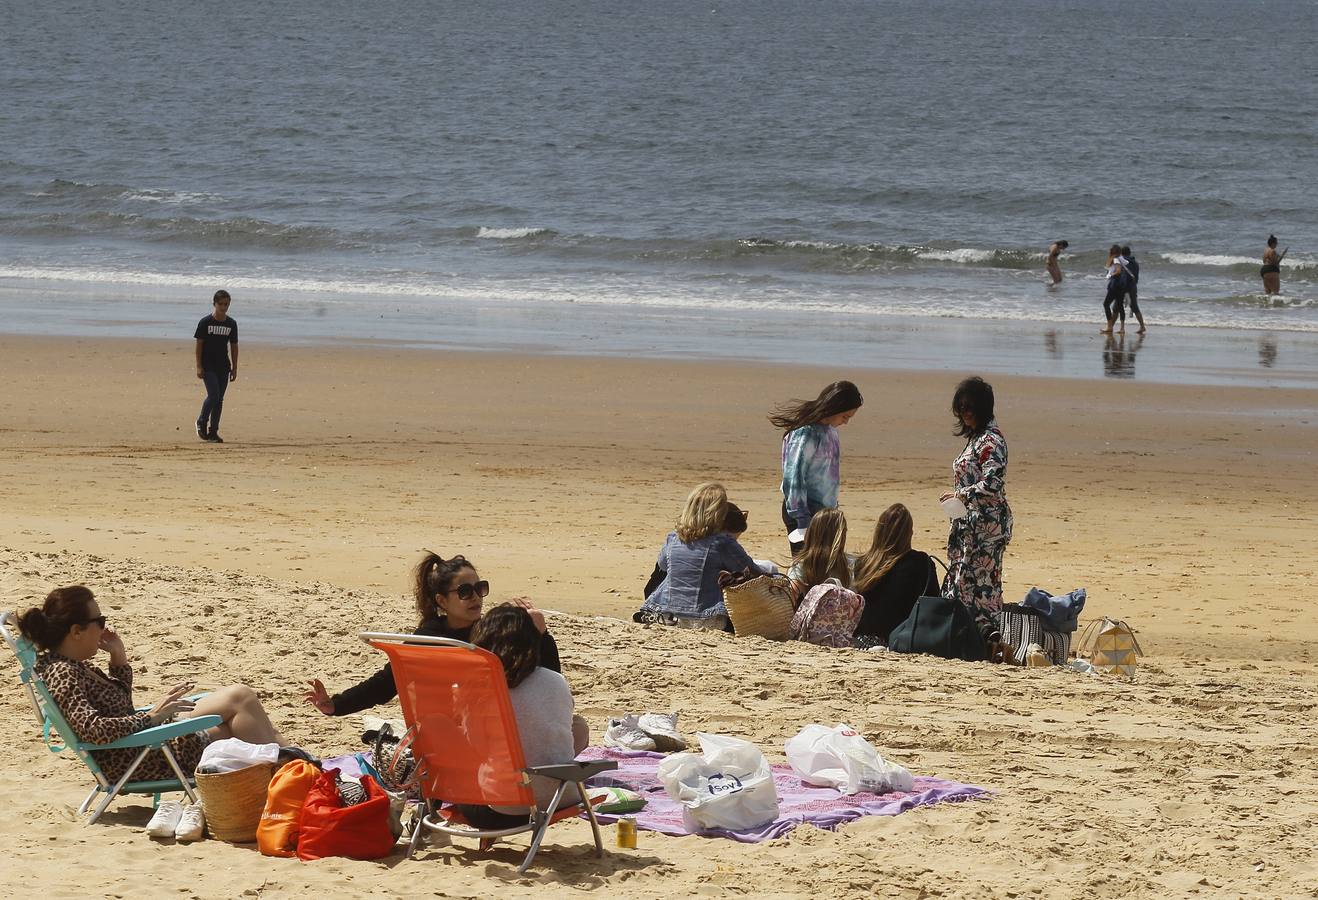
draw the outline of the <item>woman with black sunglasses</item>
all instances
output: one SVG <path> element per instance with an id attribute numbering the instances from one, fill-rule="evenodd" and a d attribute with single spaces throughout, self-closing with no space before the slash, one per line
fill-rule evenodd
<path id="1" fill-rule="evenodd" d="M 449 638 L 469 642 L 473 627 L 481 618 L 484 598 L 489 595 L 489 582 L 481 579 L 472 564 L 459 554 L 446 560 L 429 551 L 415 569 L 415 602 L 420 622 L 415 632 L 419 635 Z M 381 670 L 355 686 L 331 696 L 319 679 L 311 679 L 305 700 L 324 714 L 337 716 L 353 714 L 396 698 L 397 690 L 390 665 L 386 664 Z M 524 598 L 506 602 L 526 608 L 541 635 L 540 666 L 558 672 L 562 669 L 557 644 L 548 630 L 543 614 Z"/>
<path id="2" fill-rule="evenodd" d="M 223 723 L 205 731 L 176 738 L 170 743 L 185 774 L 195 769 L 204 748 L 209 741 L 235 737 L 250 743 L 285 743 L 253 689 L 244 685 L 225 686 L 195 700 L 189 698 L 194 686 L 190 681 L 174 686 L 149 711 L 136 710 L 133 700 L 133 671 L 122 639 L 102 612 L 91 590 L 81 584 L 51 590 L 41 607 L 33 607 L 18 617 L 20 632 L 39 649 L 37 669 L 67 722 L 83 742 L 109 744 L 142 730 L 180 718 L 219 715 Z M 113 784 L 126 774 L 140 751 L 137 747 L 91 751 L 103 773 Z M 133 771 L 134 781 L 166 780 L 176 777 L 165 756 L 154 750 Z M 107 671 L 92 664 L 101 651 L 108 655 Z"/>

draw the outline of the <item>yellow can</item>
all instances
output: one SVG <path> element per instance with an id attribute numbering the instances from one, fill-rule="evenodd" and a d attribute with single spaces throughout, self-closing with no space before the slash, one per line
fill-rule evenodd
<path id="1" fill-rule="evenodd" d="M 617 820 L 616 827 L 616 841 L 618 848 L 637 849 L 637 834 L 636 821 L 634 817 L 622 817 Z"/>

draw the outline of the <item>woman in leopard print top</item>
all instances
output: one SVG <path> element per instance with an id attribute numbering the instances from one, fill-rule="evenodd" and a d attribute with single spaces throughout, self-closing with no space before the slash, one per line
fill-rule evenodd
<path id="1" fill-rule="evenodd" d="M 42 650 L 36 668 L 79 740 L 90 743 L 110 743 L 179 716 L 221 715 L 224 723 L 206 731 L 173 739 L 172 748 L 185 774 L 193 772 L 206 744 L 215 739 L 234 737 L 253 743 L 284 743 L 252 689 L 238 684 L 217 690 L 195 702 L 185 698 L 194 688 L 190 683 L 179 684 L 148 712 L 136 712 L 132 698 L 133 673 L 122 641 L 108 624 L 90 590 L 80 585 L 52 591 L 41 608 L 31 608 L 19 618 L 20 631 Z M 93 751 L 93 756 L 111 783 L 117 781 L 128 769 L 139 748 Z M 153 750 L 132 774 L 135 781 L 165 780 L 177 777 L 162 754 Z M 109 653 L 109 675 L 90 662 L 101 649 Z"/>

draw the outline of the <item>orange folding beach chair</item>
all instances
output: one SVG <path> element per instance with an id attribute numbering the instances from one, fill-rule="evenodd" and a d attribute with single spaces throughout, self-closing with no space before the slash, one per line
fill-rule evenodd
<path id="1" fill-rule="evenodd" d="M 446 638 L 366 632 L 360 638 L 389 657 L 407 730 L 400 747 L 411 745 L 422 802 L 406 856 L 411 857 L 427 832 L 489 840 L 530 831 L 531 846 L 517 872 L 524 873 L 533 861 L 550 824 L 579 814 L 584 806 L 592 825 L 597 857 L 604 855 L 599 826 L 589 803 L 557 808 L 568 786 L 575 783 L 584 799 L 584 780 L 618 765 L 612 761 L 582 762 L 566 760 L 561 764 L 527 768 L 502 665 L 496 656 L 470 644 Z M 497 830 L 474 828 L 454 810 L 440 810 L 441 803 L 527 808 L 527 824 Z M 552 801 L 544 810 L 538 806 L 530 783 L 533 773 L 559 782 Z"/>

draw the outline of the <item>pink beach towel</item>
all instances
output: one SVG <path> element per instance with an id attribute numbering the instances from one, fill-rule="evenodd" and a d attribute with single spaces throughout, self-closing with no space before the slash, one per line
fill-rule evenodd
<path id="1" fill-rule="evenodd" d="M 803 784 L 787 764 L 771 766 L 779 799 L 780 816 L 772 822 L 750 831 L 707 830 L 699 833 L 705 836 L 727 837 L 742 842 L 758 842 L 783 836 L 802 824 L 810 824 L 823 829 L 834 830 L 840 825 L 865 816 L 899 814 L 918 806 L 990 796 L 990 792 L 982 787 L 916 775 L 914 791 L 882 794 L 862 793 L 842 795 L 834 789 Z M 637 827 L 671 835 L 686 835 L 680 804 L 668 796 L 657 775 L 657 767 L 665 755 L 646 751 L 629 752 L 590 746 L 577 758 L 585 760 L 609 759 L 619 762 L 618 770 L 601 774 L 590 781 L 591 785 L 624 787 L 640 793 L 646 800 L 646 807 L 635 815 Z M 598 814 L 600 822 L 615 822 L 620 817 Z"/>

